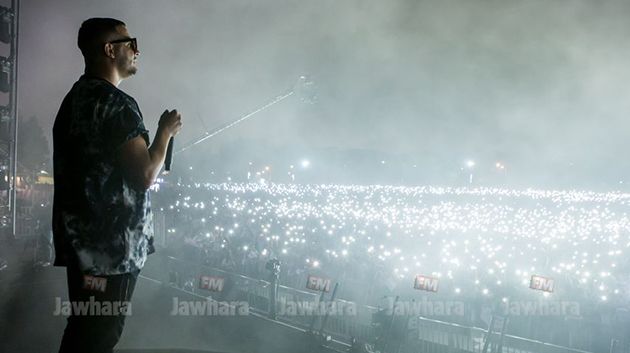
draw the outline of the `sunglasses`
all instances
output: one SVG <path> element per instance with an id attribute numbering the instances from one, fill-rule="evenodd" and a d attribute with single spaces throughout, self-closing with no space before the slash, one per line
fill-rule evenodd
<path id="1" fill-rule="evenodd" d="M 130 42 L 130 46 L 133 51 L 136 52 L 138 51 L 137 39 L 135 38 L 124 38 L 122 39 L 107 42 L 111 44 L 122 43 Z"/>

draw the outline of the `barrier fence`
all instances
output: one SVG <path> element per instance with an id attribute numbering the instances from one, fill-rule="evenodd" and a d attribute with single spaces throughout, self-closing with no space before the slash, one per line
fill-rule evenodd
<path id="1" fill-rule="evenodd" d="M 378 333 L 373 322 L 374 315 L 379 312 L 379 308 L 363 305 L 341 299 L 330 300 L 331 293 L 327 293 L 322 299 L 321 293 L 279 285 L 277 287 L 275 319 L 307 330 L 318 331 L 323 327 L 322 332 L 344 342 L 349 342 L 353 339 L 365 342 L 373 342 Z M 483 353 L 484 341 L 487 330 L 476 327 L 470 327 L 417 316 L 386 315 L 390 329 L 380 331 L 385 337 L 380 348 L 387 352 L 410 353 Z M 218 301 L 246 301 L 250 310 L 265 315 L 271 313 L 271 300 L 273 280 L 263 280 L 167 256 L 166 264 L 169 271 L 163 272 L 163 282 Z M 559 346 L 538 341 L 509 335 L 504 335 L 501 352 L 506 353 L 599 353 Z M 223 284 L 219 292 L 200 288 L 200 279 L 203 276 L 222 278 Z M 618 342 L 611 345 L 610 353 L 630 353 L 628 345 Z M 498 344 L 488 344 L 487 352 L 498 352 Z M 498 335 L 493 335 L 496 342 Z"/>

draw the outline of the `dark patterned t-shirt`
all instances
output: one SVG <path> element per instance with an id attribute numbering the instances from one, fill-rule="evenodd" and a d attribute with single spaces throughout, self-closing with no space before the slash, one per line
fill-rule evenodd
<path id="1" fill-rule="evenodd" d="M 149 146 L 149 137 L 139 108 L 135 100 L 104 79 L 84 75 L 74 85 L 63 101 L 53 126 L 54 162 L 54 186 L 53 227 L 56 258 L 55 265 L 66 266 L 71 262 L 77 262 L 82 271 L 89 274 L 110 275 L 126 273 L 143 268 L 148 254 L 153 252 L 153 228 L 149 192 L 143 189 L 134 188 L 124 177 L 117 157 L 121 146 L 126 142 L 141 135 Z"/>

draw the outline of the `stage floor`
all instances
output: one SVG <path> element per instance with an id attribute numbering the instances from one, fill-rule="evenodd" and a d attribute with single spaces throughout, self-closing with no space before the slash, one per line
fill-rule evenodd
<path id="1" fill-rule="evenodd" d="M 221 317 L 215 316 L 171 316 L 174 295 L 183 298 L 181 292 L 142 277 L 138 281 L 132 304 L 132 315 L 127 318 L 124 333 L 117 347 L 120 353 L 179 352 L 257 352 L 292 353 L 299 352 L 303 337 L 301 332 L 252 316 Z M 31 264 L 8 259 L 10 267 L 0 272 L 0 322 L 0 352 L 14 353 L 45 352 L 57 352 L 67 318 L 53 314 L 58 300 L 67 300 L 67 291 L 65 281 L 65 269 L 51 267 L 33 268 Z M 147 267 L 158 258 L 151 256 Z"/>

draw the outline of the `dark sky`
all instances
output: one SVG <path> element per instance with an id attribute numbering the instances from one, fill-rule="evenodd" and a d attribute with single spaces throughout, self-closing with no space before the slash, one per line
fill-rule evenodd
<path id="1" fill-rule="evenodd" d="M 240 116 L 288 90 L 300 75 L 309 75 L 317 85 L 317 104 L 310 105 L 293 98 L 197 149 L 203 154 L 233 139 L 254 139 L 289 147 L 344 147 L 365 148 L 410 154 L 427 153 L 454 159 L 495 158 L 516 164 L 544 159 L 552 164 L 566 162 L 598 165 L 625 163 L 630 105 L 630 67 L 629 63 L 630 2 L 561 0 L 361 1 L 321 0 L 315 1 L 261 0 L 148 0 L 111 1 L 23 0 L 20 39 L 20 108 L 23 116 L 37 115 L 48 132 L 62 98 L 84 69 L 75 36 L 82 20 L 92 17 L 114 17 L 125 21 L 131 34 L 137 37 L 141 53 L 139 73 L 119 86 L 138 100 L 150 130 L 154 131 L 159 113 L 168 107 L 181 109 L 186 123 L 180 141 L 192 140 L 206 129 L 201 122 L 211 128 Z"/>

